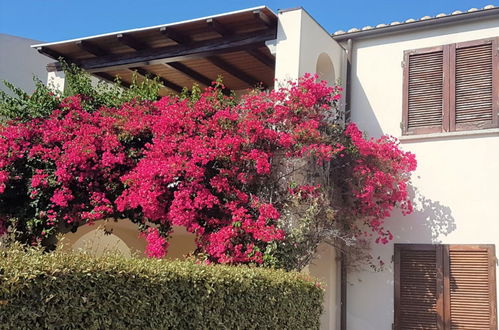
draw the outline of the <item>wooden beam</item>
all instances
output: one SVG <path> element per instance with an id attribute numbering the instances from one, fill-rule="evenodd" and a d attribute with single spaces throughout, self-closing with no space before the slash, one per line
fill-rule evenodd
<path id="1" fill-rule="evenodd" d="M 206 59 L 211 63 L 235 77 L 253 87 L 260 85 L 265 88 L 267 88 L 267 86 L 261 82 L 250 75 L 241 70 L 235 66 L 227 62 L 221 58 L 217 56 L 211 56 Z"/>
<path id="2" fill-rule="evenodd" d="M 88 41 L 82 40 L 76 42 L 76 44 L 80 49 L 96 56 L 101 56 L 108 55 L 109 53 L 94 43 Z"/>
<path id="3" fill-rule="evenodd" d="M 226 37 L 235 34 L 227 28 L 223 24 L 212 18 L 206 19 L 206 21 L 210 29 L 211 29 L 219 34 L 224 37 Z M 259 50 L 255 48 L 256 49 L 249 49 L 245 51 L 259 61 L 270 68 L 274 69 L 275 65 L 275 60 L 270 58 Z"/>
<path id="4" fill-rule="evenodd" d="M 276 26 L 276 20 L 270 17 L 263 11 L 260 9 L 258 9 L 253 11 L 254 18 L 261 24 L 264 25 L 269 28 L 275 28 Z"/>
<path id="5" fill-rule="evenodd" d="M 179 62 L 171 62 L 166 64 L 166 65 L 171 67 L 176 70 L 184 74 L 190 78 L 206 86 L 211 86 L 212 81 L 213 80 L 209 78 L 198 72 Z"/>
<path id="6" fill-rule="evenodd" d="M 52 62 L 47 64 L 46 67 L 47 72 L 54 72 L 63 71 L 62 66 L 60 62 Z"/>
<path id="7" fill-rule="evenodd" d="M 148 48 L 148 46 L 144 43 L 133 37 L 129 34 L 123 34 L 121 33 L 116 36 L 118 41 L 123 44 L 129 47 L 130 48 L 137 50 L 143 50 Z"/>
<path id="8" fill-rule="evenodd" d="M 102 71 L 111 70 L 124 67 L 128 67 L 133 64 L 137 66 L 148 64 L 156 64 L 151 62 L 156 60 L 156 63 L 175 62 L 195 58 L 200 58 L 219 54 L 256 48 L 264 46 L 265 41 L 276 38 L 276 30 L 270 30 L 268 31 L 260 31 L 243 35 L 236 35 L 221 39 L 209 40 L 183 45 L 167 46 L 165 47 L 139 50 L 135 52 L 119 54 L 114 54 L 93 58 L 85 59 L 80 61 L 81 67 L 86 70 L 93 71 Z"/>
<path id="9" fill-rule="evenodd" d="M 220 35 L 224 37 L 229 36 L 234 34 L 235 33 L 227 28 L 217 20 L 213 18 L 208 18 L 206 21 L 207 24 L 209 28 Z"/>
<path id="10" fill-rule="evenodd" d="M 70 58 L 66 57 L 59 53 L 45 47 L 37 47 L 37 51 L 45 55 L 58 60 L 61 58 L 71 63 L 71 62 L 78 65 L 78 63 Z M 115 83 L 115 77 L 112 75 L 105 72 L 94 72 L 91 74 L 111 83 Z M 59 62 L 55 62 L 47 65 L 47 71 L 51 72 L 52 71 L 62 71 L 62 67 Z M 128 88 L 130 85 L 129 83 L 122 81 L 119 83 L 124 87 Z"/>
<path id="11" fill-rule="evenodd" d="M 157 77 L 160 83 L 164 86 L 175 91 L 175 92 L 179 93 L 181 92 L 183 88 L 179 85 L 172 82 L 145 69 L 138 67 L 134 67 L 136 68 L 132 68 L 129 70 L 135 71 L 139 74 L 144 77 L 152 78 Z"/>
<path id="12" fill-rule="evenodd" d="M 202 74 L 194 70 L 179 62 L 172 62 L 170 63 L 166 63 L 166 65 L 171 67 L 180 72 L 184 74 L 190 78 L 208 87 L 212 85 L 213 80 Z M 226 86 L 227 87 L 222 90 L 222 93 L 226 95 L 230 95 L 231 91 L 229 90 L 231 89 Z"/>
<path id="13" fill-rule="evenodd" d="M 174 41 L 179 44 L 187 44 L 191 42 L 192 41 L 190 37 L 181 33 L 174 29 L 167 27 L 161 27 L 159 32 L 169 39 L 173 40 Z"/>
<path id="14" fill-rule="evenodd" d="M 111 83 L 116 83 L 115 78 L 114 76 L 105 72 L 96 72 L 92 74 L 102 79 Z M 131 84 L 127 82 L 123 81 L 120 80 L 120 85 L 122 85 L 124 87 L 129 88 Z"/>
<path id="15" fill-rule="evenodd" d="M 275 60 L 269 57 L 258 49 L 254 48 L 256 49 L 251 49 L 247 50 L 247 52 L 259 61 L 270 68 L 273 69 L 275 68 Z"/>
<path id="16" fill-rule="evenodd" d="M 61 58 L 68 60 L 71 60 L 69 59 L 58 52 L 53 50 L 46 47 L 40 46 L 42 47 L 37 47 L 36 50 L 40 53 L 46 56 L 53 58 L 53 59 L 58 60 Z"/>

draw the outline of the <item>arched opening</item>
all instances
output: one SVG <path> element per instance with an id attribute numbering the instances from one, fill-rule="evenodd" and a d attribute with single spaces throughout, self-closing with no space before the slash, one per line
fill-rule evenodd
<path id="1" fill-rule="evenodd" d="M 119 254 L 125 257 L 131 257 L 132 252 L 125 242 L 119 237 L 111 233 L 106 232 L 103 227 L 99 227 L 83 235 L 73 243 L 71 248 L 74 250 L 82 250 L 93 255 L 100 256 L 106 253 L 110 252 Z"/>
<path id="2" fill-rule="evenodd" d="M 323 80 L 327 82 L 329 85 L 333 85 L 335 81 L 335 75 L 333 63 L 328 54 L 324 53 L 321 53 L 318 58 L 317 60 L 316 67 L 316 72 L 319 78 L 319 80 Z"/>
<path id="3" fill-rule="evenodd" d="M 109 220 L 101 220 L 97 221 L 92 225 L 83 225 L 74 233 L 69 233 L 65 234 L 62 242 L 64 249 L 73 250 L 78 250 L 82 249 L 94 255 L 101 255 L 107 252 L 116 252 L 124 256 L 128 257 L 132 255 L 139 256 L 145 256 L 144 252 L 147 244 L 145 238 L 140 233 L 136 224 L 127 219 L 122 219 L 117 221 Z M 186 231 L 184 227 L 174 226 L 172 234 L 169 240 L 169 246 L 166 258 L 171 260 L 178 259 L 183 259 L 188 255 L 194 253 L 196 246 L 195 239 L 195 235 Z"/>

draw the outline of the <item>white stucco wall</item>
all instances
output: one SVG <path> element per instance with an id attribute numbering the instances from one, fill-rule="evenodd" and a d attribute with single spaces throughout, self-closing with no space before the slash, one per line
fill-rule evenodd
<path id="1" fill-rule="evenodd" d="M 388 264 L 387 270 L 380 272 L 363 271 L 349 274 L 347 317 L 348 330 L 391 329 L 393 318 L 393 266 L 391 259 L 394 251 L 393 243 L 491 244 L 499 248 L 499 209 L 497 205 L 499 198 L 499 130 L 493 130 L 486 134 L 456 136 L 452 134 L 442 134 L 424 139 L 403 139 L 401 147 L 416 154 L 419 166 L 413 178 L 416 209 L 412 215 L 404 217 L 397 212 L 385 223 L 395 236 L 392 243 L 385 245 L 374 245 L 373 255 L 382 257 Z M 401 137 L 400 123 L 402 119 L 402 80 L 403 74 L 401 65 L 404 50 L 414 49 L 499 36 L 499 18 L 469 23 L 430 29 L 382 37 L 374 37 L 353 42 L 352 84 L 351 88 L 352 120 L 370 135 L 377 137 L 383 134 L 388 134 Z"/>
<path id="2" fill-rule="evenodd" d="M 345 82 L 342 62 L 345 60 L 345 51 L 304 9 L 299 9 L 284 11 L 279 13 L 278 30 L 276 44 L 276 56 L 275 79 L 283 81 L 290 79 L 296 79 L 306 73 L 316 73 L 316 67 L 319 56 L 323 53 L 327 54 L 333 63 L 335 75 L 334 80 Z"/>
<path id="3" fill-rule="evenodd" d="M 40 42 L 35 40 L 4 34 L 0 34 L 0 89 L 8 91 L 1 81 L 6 80 L 26 91 L 30 93 L 34 90 L 33 75 L 37 76 L 42 82 L 47 83 L 47 78 L 46 65 L 54 60 L 40 54 L 29 46 Z"/>

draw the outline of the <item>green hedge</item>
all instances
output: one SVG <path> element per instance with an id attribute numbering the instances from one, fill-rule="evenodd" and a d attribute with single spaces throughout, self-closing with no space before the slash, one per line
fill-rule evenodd
<path id="1" fill-rule="evenodd" d="M 313 281 L 301 274 L 258 268 L 200 265 L 189 262 L 177 262 L 136 258 L 128 259 L 110 255 L 98 258 L 82 254 L 71 254 L 60 252 L 46 254 L 36 251 L 22 251 L 18 249 L 0 250 L 0 328 L 21 329 L 55 328 L 60 329 L 80 328 L 91 329 L 300 329 L 318 329 L 322 306 L 323 290 Z"/>

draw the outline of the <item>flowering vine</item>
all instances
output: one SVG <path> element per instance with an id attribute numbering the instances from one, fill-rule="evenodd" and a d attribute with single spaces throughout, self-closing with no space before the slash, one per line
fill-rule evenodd
<path id="1" fill-rule="evenodd" d="M 196 236 L 197 251 L 212 263 L 264 263 L 273 252 L 271 247 L 285 242 L 289 229 L 283 224 L 297 199 L 304 205 L 313 200 L 318 200 L 336 216 L 331 224 L 358 235 L 359 221 L 370 228 L 380 242 L 387 242 L 392 235 L 383 228 L 383 221 L 397 205 L 408 214 L 412 209 L 407 194 L 407 182 L 416 165 L 414 155 L 399 149 L 395 140 L 390 137 L 366 140 L 353 123 L 344 128 L 339 123 L 338 103 L 341 89 L 316 81 L 316 77 L 308 75 L 298 81 L 270 92 L 254 91 L 237 100 L 223 94 L 217 84 L 190 98 L 169 96 L 154 101 L 132 101 L 115 108 L 102 107 L 89 111 L 83 95 L 64 98 L 48 117 L 22 121 L 12 121 L 0 128 L 0 234 L 9 228 L 15 229 L 18 240 L 31 244 L 46 243 L 57 231 L 76 230 L 80 225 L 103 219 L 131 219 L 143 228 L 148 245 L 146 253 L 151 257 L 162 257 L 167 253 L 168 239 L 173 225 L 184 227 Z M 335 178 L 325 183 L 312 174 L 315 168 Z"/>

